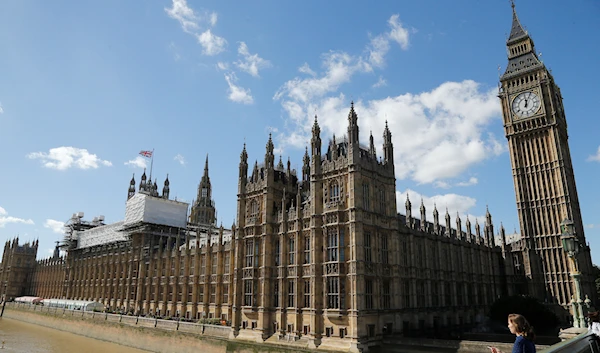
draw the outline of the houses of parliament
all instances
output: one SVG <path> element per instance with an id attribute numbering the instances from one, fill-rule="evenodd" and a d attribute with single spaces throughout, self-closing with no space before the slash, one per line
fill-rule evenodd
<path id="1" fill-rule="evenodd" d="M 23 295 L 99 301 L 111 309 L 142 315 L 156 315 L 192 319 L 219 318 L 231 325 L 234 338 L 261 342 L 275 336 L 286 336 L 314 348 L 336 347 L 358 352 L 382 340 L 384 336 L 408 331 L 470 326 L 481 322 L 493 302 L 501 296 L 523 294 L 534 296 L 543 302 L 567 308 L 575 289 L 570 273 L 574 270 L 562 248 L 560 224 L 565 219 L 572 219 L 581 248 L 578 258 L 583 293 L 594 294 L 590 250 L 585 240 L 567 137 L 567 127 L 560 89 L 546 66 L 538 59 L 531 36 L 522 28 L 513 5 L 512 28 L 507 42 L 508 64 L 500 80 L 499 96 L 512 167 L 521 238 L 507 244 L 504 227 L 496 227 L 488 209 L 483 224 L 444 213 L 441 220 L 438 209 L 426 210 L 421 200 L 420 215 L 412 214 L 412 200 L 406 199 L 404 215 L 397 211 L 392 133 L 386 124 L 383 128 L 383 156 L 378 156 L 371 135 L 367 147 L 359 142 L 358 113 L 351 103 L 346 121 L 347 133 L 342 139 L 331 138 L 324 147 L 319 124 L 315 115 L 310 144 L 306 149 L 300 172 L 275 159 L 273 142 L 269 135 L 264 156 L 250 165 L 245 144 L 240 155 L 236 222 L 229 230 L 217 225 L 207 158 L 195 201 L 190 204 L 169 198 L 169 179 L 165 180 L 161 193 L 156 182 L 142 174 L 139 184 L 132 178 L 128 189 L 124 220 L 106 225 L 102 217 L 85 222 L 82 214 L 74 214 L 66 225 L 66 235 L 50 259 L 36 261 L 38 242 L 19 244 L 18 238 L 6 243 L 0 268 L 0 289 L 5 300 Z M 59 246 L 66 250 L 66 256 L 59 256 Z"/>

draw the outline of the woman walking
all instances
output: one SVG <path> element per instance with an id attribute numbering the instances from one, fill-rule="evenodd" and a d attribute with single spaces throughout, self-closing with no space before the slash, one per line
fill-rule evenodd
<path id="1" fill-rule="evenodd" d="M 536 353 L 535 345 L 533 341 L 535 337 L 533 329 L 525 317 L 519 314 L 510 314 L 508 317 L 508 327 L 511 333 L 516 335 L 515 344 L 514 342 L 512 353 Z M 502 353 L 497 347 L 489 347 L 492 353 Z"/>

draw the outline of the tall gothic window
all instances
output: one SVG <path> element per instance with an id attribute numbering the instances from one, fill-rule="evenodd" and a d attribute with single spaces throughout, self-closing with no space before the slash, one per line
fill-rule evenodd
<path id="1" fill-rule="evenodd" d="M 370 195 L 369 184 L 367 183 L 363 183 L 363 208 L 365 211 L 369 211 L 370 207 L 369 208 L 370 202 Z"/>
<path id="2" fill-rule="evenodd" d="M 373 280 L 371 279 L 366 279 L 365 282 L 365 308 L 368 309 L 373 309 Z"/>
<path id="3" fill-rule="evenodd" d="M 364 257 L 365 262 L 372 262 L 372 258 L 371 239 L 371 235 L 369 232 L 365 232 L 364 235 L 364 245 L 365 259 Z"/>
<path id="4" fill-rule="evenodd" d="M 390 280 L 384 280 L 382 286 L 382 308 L 385 309 L 389 309 L 391 306 L 391 291 Z"/>
<path id="5" fill-rule="evenodd" d="M 340 309 L 340 277 L 327 277 L 327 309 Z"/>
<path id="6" fill-rule="evenodd" d="M 247 306 L 252 306 L 253 304 L 253 280 L 244 280 L 244 305 Z"/>
<path id="7" fill-rule="evenodd" d="M 295 307 L 294 301 L 295 295 L 295 280 L 290 280 L 288 283 L 288 307 Z"/>
<path id="8" fill-rule="evenodd" d="M 403 290 L 404 298 L 404 308 L 409 308 L 411 307 L 411 303 L 410 299 L 411 297 L 410 292 L 411 288 L 410 284 L 410 280 L 406 279 L 408 280 L 404 280 Z"/>
<path id="9" fill-rule="evenodd" d="M 289 237 L 289 265 L 295 265 L 295 240 L 294 236 L 290 236 L 292 237 Z"/>
<path id="10" fill-rule="evenodd" d="M 335 202 L 340 200 L 340 188 L 339 184 L 335 181 L 332 181 L 329 187 L 329 198 L 330 202 Z"/>
<path id="11" fill-rule="evenodd" d="M 310 308 L 311 306 L 310 300 L 311 296 L 310 291 L 310 281 L 311 280 L 307 279 L 305 280 L 304 281 L 304 307 L 306 308 Z"/>
<path id="12" fill-rule="evenodd" d="M 338 238 L 337 229 L 333 227 L 329 227 L 331 228 L 327 228 L 327 261 L 338 261 Z"/>
<path id="13" fill-rule="evenodd" d="M 211 265 L 212 269 L 211 274 L 216 274 L 217 272 L 218 262 L 218 258 L 217 253 L 214 253 L 212 256 L 211 263 L 212 261 Z"/>
<path id="14" fill-rule="evenodd" d="M 386 234 L 382 234 L 381 237 L 381 252 L 382 256 L 381 261 L 383 264 L 388 264 L 389 262 L 388 243 L 388 238 Z"/>
<path id="15" fill-rule="evenodd" d="M 446 282 L 444 283 L 445 287 L 444 290 L 445 302 L 445 306 L 452 306 L 452 301 L 451 284 L 450 282 Z"/>
<path id="16" fill-rule="evenodd" d="M 216 303 L 216 286 L 215 284 L 211 284 L 210 287 L 210 303 Z"/>
<path id="17" fill-rule="evenodd" d="M 254 242 L 254 267 L 258 267 L 259 265 L 260 246 L 260 241 L 259 239 L 255 239 Z"/>
<path id="18" fill-rule="evenodd" d="M 223 272 L 224 274 L 228 274 L 230 273 L 229 268 L 230 270 L 230 264 L 231 258 L 230 260 L 231 255 L 230 252 L 226 252 L 224 255 L 224 262 L 223 266 L 224 268 Z"/>
<path id="19" fill-rule="evenodd" d="M 259 212 L 259 206 L 257 200 L 252 200 L 250 206 L 250 216 L 253 217 L 257 216 Z"/>
<path id="20" fill-rule="evenodd" d="M 310 252 L 311 248 L 310 243 L 311 243 L 310 239 L 310 235 L 305 235 L 304 240 L 304 264 L 310 264 L 311 259 L 310 258 Z"/>
<path id="21" fill-rule="evenodd" d="M 208 195 L 208 189 L 206 188 L 202 188 L 201 192 L 201 196 L 202 198 L 206 198 Z"/>
<path id="22" fill-rule="evenodd" d="M 229 285 L 225 283 L 225 284 L 222 285 L 222 303 L 226 304 L 230 303 L 228 302 L 229 296 L 228 292 L 229 288 Z"/>
<path id="23" fill-rule="evenodd" d="M 278 238 L 275 243 L 274 255 L 275 265 L 275 266 L 279 266 L 280 264 L 280 242 L 279 238 Z"/>
<path id="24" fill-rule="evenodd" d="M 274 287 L 273 306 L 275 307 L 279 307 L 279 294 L 280 296 L 279 289 L 279 281 L 276 280 L 274 283 Z"/>
<path id="25" fill-rule="evenodd" d="M 439 305 L 439 297 L 438 282 L 434 281 L 431 281 L 432 302 L 432 304 L 433 307 L 438 307 Z"/>
<path id="26" fill-rule="evenodd" d="M 247 239 L 246 242 L 245 256 L 246 260 L 245 263 L 245 267 L 253 267 L 254 262 L 253 257 L 254 259 L 254 240 L 252 239 Z"/>

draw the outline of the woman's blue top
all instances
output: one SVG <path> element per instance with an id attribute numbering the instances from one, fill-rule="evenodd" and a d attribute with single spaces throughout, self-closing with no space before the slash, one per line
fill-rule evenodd
<path id="1" fill-rule="evenodd" d="M 513 347 L 512 353 L 536 353 L 536 351 L 535 344 L 530 340 L 522 336 L 517 336 Z"/>

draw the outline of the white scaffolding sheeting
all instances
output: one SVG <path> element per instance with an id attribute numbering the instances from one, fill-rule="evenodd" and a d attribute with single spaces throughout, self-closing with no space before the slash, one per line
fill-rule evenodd
<path id="1" fill-rule="evenodd" d="M 123 225 L 123 221 L 121 221 L 106 225 L 100 226 L 83 231 L 76 231 L 75 234 L 78 240 L 77 248 L 83 248 L 115 242 L 127 240 L 127 234 L 121 231 Z"/>
<path id="2" fill-rule="evenodd" d="M 186 228 L 187 224 L 187 218 L 188 203 L 170 200 L 151 196 L 142 193 L 138 193 L 127 201 L 124 225 L 125 226 L 141 222 L 182 228 Z"/>

